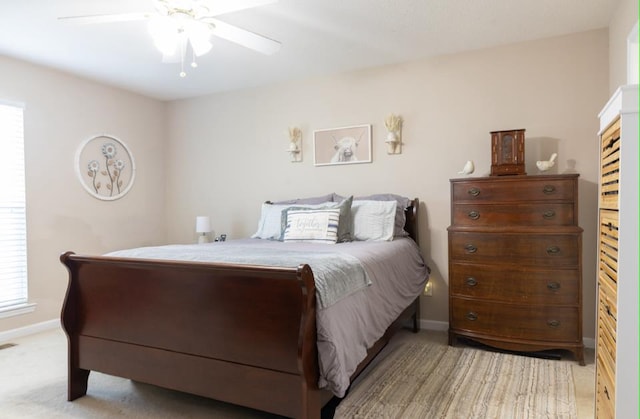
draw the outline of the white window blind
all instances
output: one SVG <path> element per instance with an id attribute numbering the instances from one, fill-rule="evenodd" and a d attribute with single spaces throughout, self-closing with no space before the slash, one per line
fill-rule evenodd
<path id="1" fill-rule="evenodd" d="M 10 309 L 27 303 L 27 265 L 25 191 L 23 108 L 19 106 L 14 106 L 0 103 L 0 311 Z"/>

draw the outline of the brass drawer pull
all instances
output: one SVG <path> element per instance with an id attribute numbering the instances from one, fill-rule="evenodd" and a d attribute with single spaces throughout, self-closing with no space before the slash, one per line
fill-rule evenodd
<path id="1" fill-rule="evenodd" d="M 556 328 L 560 326 L 560 321 L 553 319 L 555 320 L 551 320 L 547 321 L 547 325 L 550 327 Z"/>
<path id="2" fill-rule="evenodd" d="M 477 313 L 473 312 L 468 312 L 465 317 L 469 320 L 471 321 L 475 321 L 479 318 L 478 317 Z"/>
<path id="3" fill-rule="evenodd" d="M 478 282 L 475 278 L 471 277 L 468 277 L 466 280 L 466 284 L 471 287 L 477 286 Z"/>
<path id="4" fill-rule="evenodd" d="M 609 231 L 612 231 L 613 230 L 613 226 L 611 222 L 610 221 L 607 225 Z"/>
<path id="5" fill-rule="evenodd" d="M 547 254 L 552 255 L 552 254 L 556 254 L 560 253 L 560 248 L 557 246 L 551 246 L 546 249 Z"/>
<path id="6" fill-rule="evenodd" d="M 556 189 L 554 185 L 545 185 L 543 189 L 543 193 L 546 194 L 550 194 L 554 193 Z"/>
<path id="7" fill-rule="evenodd" d="M 556 291 L 560 289 L 560 283 L 556 282 L 550 282 L 547 284 L 547 288 L 552 291 Z"/>
<path id="8" fill-rule="evenodd" d="M 472 188 L 468 190 L 468 194 L 473 196 L 475 197 L 479 195 L 480 193 L 480 189 L 475 187 Z"/>
<path id="9" fill-rule="evenodd" d="M 468 217 L 472 219 L 472 220 L 476 220 L 480 218 L 480 213 L 477 211 L 471 211 L 468 213 Z"/>
<path id="10" fill-rule="evenodd" d="M 555 211 L 553 210 L 548 210 L 543 213 L 543 218 L 547 219 L 551 219 L 551 218 L 555 217 Z"/>
<path id="11" fill-rule="evenodd" d="M 477 251 L 477 247 L 472 244 L 467 244 L 465 247 L 465 251 L 468 253 L 475 253 Z"/>

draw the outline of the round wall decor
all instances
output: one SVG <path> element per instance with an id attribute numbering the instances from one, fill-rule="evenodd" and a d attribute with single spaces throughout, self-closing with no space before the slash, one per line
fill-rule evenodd
<path id="1" fill-rule="evenodd" d="M 77 174 L 82 185 L 86 191 L 96 198 L 103 200 L 116 200 L 125 195 L 132 187 L 135 176 L 135 164 L 132 153 L 122 141 L 112 135 L 101 134 L 89 138 L 80 145 L 76 153 L 75 166 Z"/>

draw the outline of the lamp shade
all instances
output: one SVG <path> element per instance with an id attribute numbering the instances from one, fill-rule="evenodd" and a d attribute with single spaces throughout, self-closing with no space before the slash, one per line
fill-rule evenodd
<path id="1" fill-rule="evenodd" d="M 197 216 L 196 219 L 196 232 L 199 233 L 207 233 L 211 232 L 210 217 L 208 216 Z"/>

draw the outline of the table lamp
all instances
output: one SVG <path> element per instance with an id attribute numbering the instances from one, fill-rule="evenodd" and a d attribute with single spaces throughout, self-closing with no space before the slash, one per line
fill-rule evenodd
<path id="1" fill-rule="evenodd" d="M 196 231 L 199 236 L 198 241 L 199 244 L 207 243 L 209 242 L 207 234 L 211 232 L 210 220 L 210 216 L 196 216 Z"/>

